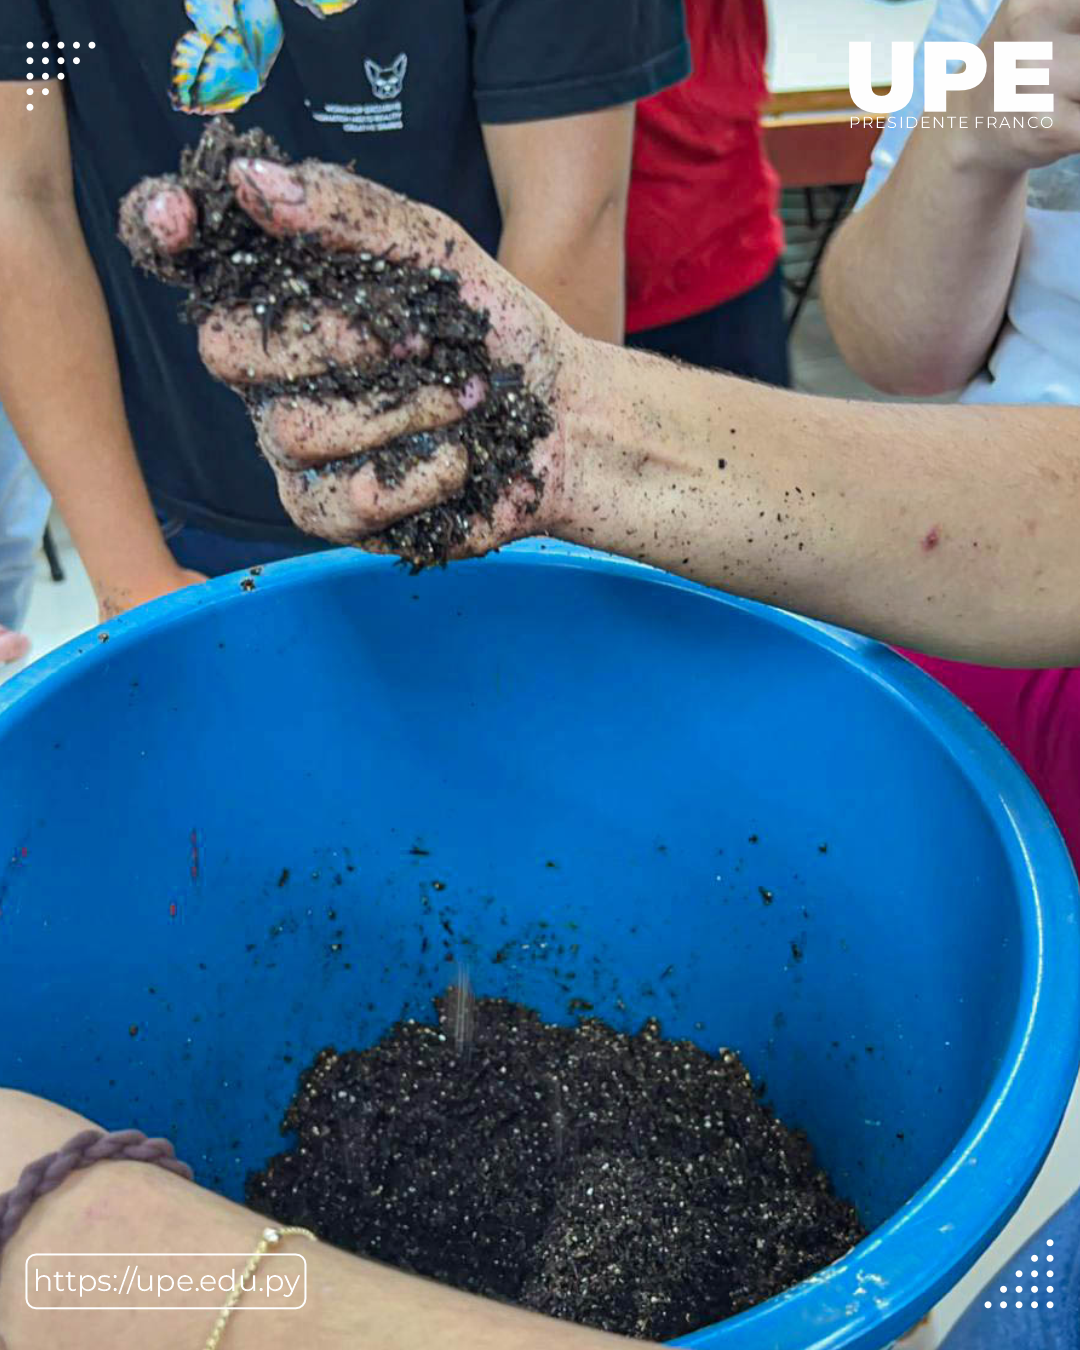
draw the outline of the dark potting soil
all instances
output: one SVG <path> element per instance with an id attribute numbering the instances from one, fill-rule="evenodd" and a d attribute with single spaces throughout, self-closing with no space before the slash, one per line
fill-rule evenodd
<path id="1" fill-rule="evenodd" d="M 323 1051 L 302 1077 L 281 1129 L 297 1135 L 296 1145 L 247 1178 L 247 1202 L 279 1221 L 304 1225 L 343 1248 L 466 1290 L 623 1335 L 664 1340 L 728 1317 L 776 1294 L 844 1254 L 866 1234 L 853 1207 L 835 1196 L 804 1135 L 786 1128 L 760 1101 L 746 1068 L 731 1050 L 713 1056 L 687 1041 L 666 1041 L 654 1019 L 636 1035 L 621 1034 L 595 1018 L 569 1029 L 545 1024 L 535 1012 L 503 1000 L 473 1001 L 456 990 L 436 1001 L 437 1023 L 399 1022 L 376 1046 L 361 1052 Z"/>
<path id="2" fill-rule="evenodd" d="M 390 526 L 377 537 L 416 569 L 442 562 L 468 537 L 473 516 L 490 517 L 493 505 L 511 480 L 532 484 L 538 500 L 544 485 L 531 468 L 532 445 L 550 434 L 555 424 L 545 404 L 523 386 L 521 367 L 493 364 L 485 340 L 490 328 L 489 315 L 465 303 L 456 271 L 373 255 L 329 252 L 310 236 L 275 239 L 264 233 L 238 205 L 227 175 L 234 158 L 247 156 L 289 163 L 288 157 L 270 137 L 257 128 L 239 134 L 224 117 L 210 123 L 197 145 L 183 150 L 179 176 L 155 179 L 143 189 L 149 194 L 170 181 L 183 185 L 196 204 L 197 232 L 193 246 L 169 259 L 157 253 L 138 212 L 124 213 L 121 234 L 137 264 L 149 273 L 189 292 L 180 315 L 199 325 L 216 309 L 252 309 L 267 335 L 281 327 L 285 314 L 329 305 L 390 348 L 419 333 L 429 344 L 427 354 L 388 358 L 380 369 L 334 366 L 315 378 L 271 382 L 245 389 L 242 395 L 253 412 L 273 397 L 377 399 L 377 412 L 398 407 L 424 386 L 439 385 L 461 392 L 473 376 L 480 376 L 491 388 L 487 399 L 452 428 L 403 436 L 372 452 L 319 468 L 320 475 L 350 472 L 370 461 L 383 485 L 399 483 L 408 470 L 447 443 L 463 445 L 469 461 L 469 477 L 460 496 Z"/>

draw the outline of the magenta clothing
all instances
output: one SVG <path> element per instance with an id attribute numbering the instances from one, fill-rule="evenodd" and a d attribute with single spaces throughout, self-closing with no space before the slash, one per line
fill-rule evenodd
<path id="1" fill-rule="evenodd" d="M 955 694 L 988 725 L 1016 758 L 1040 792 L 1059 825 L 1076 866 L 1080 869 L 1080 669 L 1006 670 L 963 664 L 906 652 L 906 656 Z"/>

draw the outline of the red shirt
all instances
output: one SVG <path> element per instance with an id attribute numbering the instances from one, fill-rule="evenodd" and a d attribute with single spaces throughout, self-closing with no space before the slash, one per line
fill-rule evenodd
<path id="1" fill-rule="evenodd" d="M 674 323 L 746 292 L 764 280 L 775 267 L 783 247 L 783 229 L 776 211 L 779 188 L 777 176 L 765 156 L 759 115 L 768 95 L 765 74 L 768 35 L 764 0 L 687 0 L 687 15 L 695 72 L 687 81 L 639 104 L 628 222 L 628 332 Z"/>

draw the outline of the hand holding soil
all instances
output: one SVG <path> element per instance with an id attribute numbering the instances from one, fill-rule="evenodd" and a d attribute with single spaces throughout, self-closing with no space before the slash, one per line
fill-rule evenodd
<path id="1" fill-rule="evenodd" d="M 548 531 L 560 512 L 568 380 L 579 339 L 546 306 L 500 268 L 450 219 L 331 165 L 311 161 L 290 167 L 271 140 L 257 130 L 240 135 L 218 120 L 186 156 L 179 177 L 147 180 L 124 199 L 120 233 L 142 268 L 189 291 L 185 314 L 199 325 L 200 352 L 209 370 L 246 400 L 286 508 L 303 530 L 336 541 L 396 553 L 418 567 L 485 552 L 516 537 Z"/>

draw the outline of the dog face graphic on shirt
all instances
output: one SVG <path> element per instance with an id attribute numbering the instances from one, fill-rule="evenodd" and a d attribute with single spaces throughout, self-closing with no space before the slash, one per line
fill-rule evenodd
<path id="1" fill-rule="evenodd" d="M 382 100 L 398 99 L 402 92 L 408 61 L 407 55 L 403 53 L 388 67 L 381 67 L 370 59 L 365 61 L 365 70 L 375 97 Z"/>

